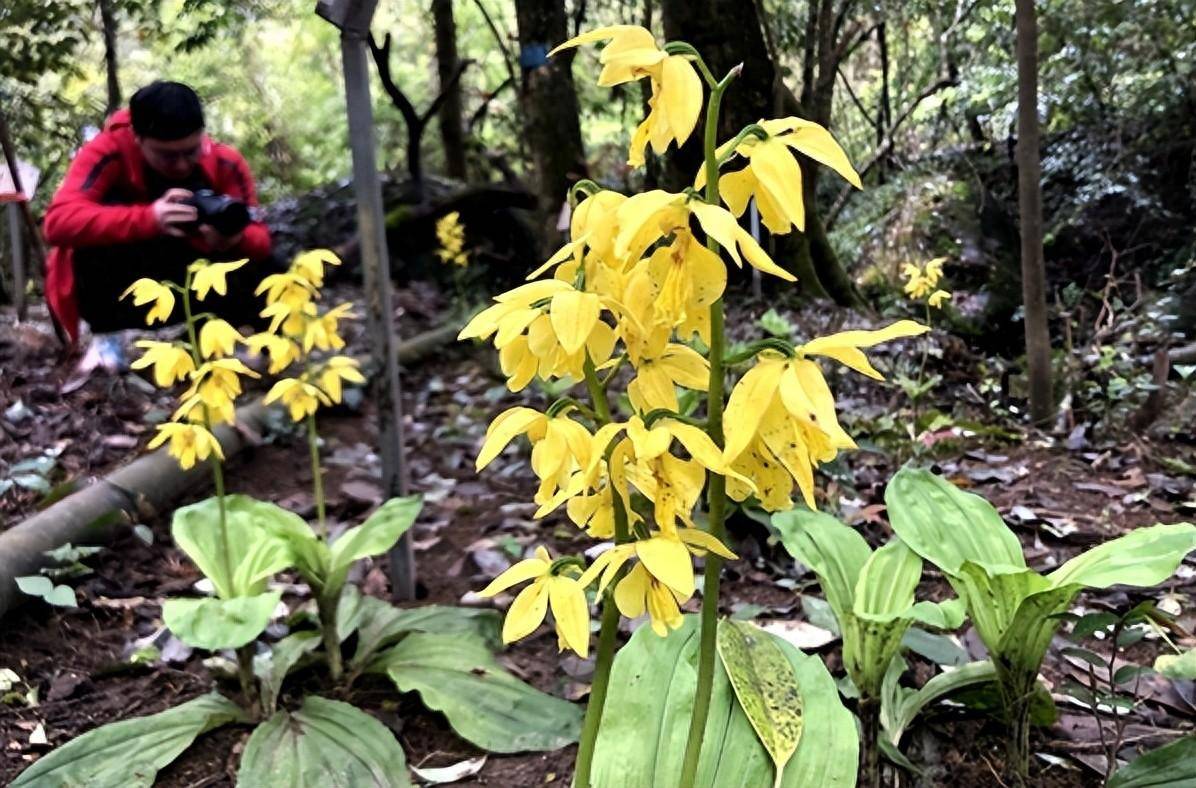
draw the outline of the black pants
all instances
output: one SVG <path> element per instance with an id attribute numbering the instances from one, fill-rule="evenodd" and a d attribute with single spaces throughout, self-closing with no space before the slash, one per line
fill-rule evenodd
<path id="1" fill-rule="evenodd" d="M 187 265 L 204 256 L 180 239 L 164 238 L 140 243 L 75 249 L 73 254 L 76 295 L 81 316 L 96 334 L 146 326 L 145 315 L 150 306 L 135 307 L 131 295 L 122 301 L 120 296 L 137 279 L 145 277 L 160 281 L 167 280 L 182 285 L 185 280 Z M 265 304 L 262 296 L 255 296 L 253 292 L 264 277 L 286 268 L 268 258 L 251 261 L 227 276 L 228 293 L 224 297 L 211 290 L 202 302 L 196 301 L 192 292 L 192 311 L 213 313 L 236 326 L 252 326 L 260 330 L 268 323 L 258 316 Z M 182 322 L 184 315 L 181 298 L 177 299 L 168 323 Z"/>

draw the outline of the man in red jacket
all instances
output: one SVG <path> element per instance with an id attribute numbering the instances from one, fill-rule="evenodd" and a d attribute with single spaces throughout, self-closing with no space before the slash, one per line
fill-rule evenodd
<path id="1" fill-rule="evenodd" d="M 94 334 L 145 326 L 144 311 L 119 298 L 130 284 L 142 277 L 183 283 L 187 266 L 199 258 L 224 261 L 249 258 L 250 263 L 230 275 L 228 296 L 210 294 L 203 304 L 203 311 L 218 313 L 236 323 L 253 322 L 260 307 L 253 295 L 254 286 L 268 273 L 271 242 L 267 227 L 257 220 L 227 234 L 206 223 L 199 223 L 194 194 L 205 189 L 252 207 L 257 205 L 255 185 L 244 158 L 232 147 L 212 141 L 205 135 L 202 105 L 192 89 L 178 82 L 155 82 L 134 93 L 129 109 L 115 112 L 101 133 L 80 149 L 47 210 L 44 224 L 47 241 L 53 246 L 47 262 L 47 301 L 57 321 L 74 341 L 78 338 L 80 316 L 88 322 Z M 178 303 L 171 321 L 181 320 L 182 303 Z"/>

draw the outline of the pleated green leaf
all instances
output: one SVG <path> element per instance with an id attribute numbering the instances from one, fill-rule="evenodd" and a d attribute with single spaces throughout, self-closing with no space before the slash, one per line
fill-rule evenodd
<path id="1" fill-rule="evenodd" d="M 906 467 L 896 474 L 886 488 L 885 499 L 891 524 L 896 533 L 913 551 L 951 575 L 958 574 L 963 563 L 970 561 L 988 569 L 1007 571 L 1026 567 L 1019 541 L 991 504 L 979 496 L 962 491 L 944 479 L 928 471 Z"/>
<path id="2" fill-rule="evenodd" d="M 859 576 L 871 554 L 868 544 L 859 533 L 827 514 L 806 509 L 795 509 L 772 516 L 772 524 L 780 536 L 783 545 L 792 556 L 813 570 L 819 578 L 823 591 L 837 616 L 853 611 L 855 589 Z"/>
<path id="3" fill-rule="evenodd" d="M 1054 586 L 1075 585 L 1091 588 L 1105 588 L 1117 584 L 1137 586 L 1151 586 L 1162 582 L 1172 575 L 1186 555 L 1196 548 L 1196 527 L 1188 522 L 1139 528 L 1121 537 L 1104 543 L 1066 562 L 1047 577 Z"/>
<path id="4" fill-rule="evenodd" d="M 319 633 L 313 630 L 304 630 L 291 634 L 274 644 L 269 655 L 254 658 L 254 671 L 260 682 L 261 703 L 265 714 L 272 714 L 276 707 L 283 683 L 287 675 L 305 656 L 313 651 L 320 645 L 321 639 Z"/>
<path id="5" fill-rule="evenodd" d="M 802 701 L 794 669 L 774 638 L 749 622 L 725 620 L 718 623 L 717 650 L 740 706 L 774 763 L 778 785 L 786 763 L 796 749 L 802 733 Z"/>
<path id="6" fill-rule="evenodd" d="M 163 619 L 165 624 L 180 640 L 191 646 L 211 651 L 244 646 L 258 637 L 268 625 L 281 597 L 281 591 L 271 591 L 252 596 L 239 596 L 226 599 L 213 597 L 194 599 L 189 598 L 167 599 L 163 605 Z"/>
<path id="7" fill-rule="evenodd" d="M 343 584 L 349 568 L 353 562 L 359 559 L 378 555 L 387 552 L 414 523 L 422 507 L 422 498 L 417 496 L 391 498 L 369 516 L 362 524 L 347 530 L 331 546 L 331 559 L 327 584 L 333 590 Z"/>
<path id="8" fill-rule="evenodd" d="M 687 615 L 682 626 L 663 639 L 642 626 L 616 656 L 593 765 L 593 784 L 599 788 L 625 788 L 629 786 L 671 786 L 678 785 L 696 682 L 699 624 L 696 616 Z M 780 784 L 786 788 L 849 788 L 857 783 L 858 741 L 853 715 L 843 707 L 834 681 L 818 656 L 806 655 L 778 638 L 779 647 L 793 667 L 802 700 L 803 731 L 795 751 L 784 770 Z M 735 696 L 722 663 L 716 661 L 712 699 L 696 781 L 697 788 L 758 788 L 774 783 L 774 765 Z"/>
<path id="9" fill-rule="evenodd" d="M 298 712 L 280 711 L 256 728 L 246 744 L 237 778 L 238 788 L 328 788 L 332 786 L 359 788 L 411 788 L 404 751 L 389 729 L 375 718 L 349 704 L 314 696 L 307 696 Z"/>
<path id="10" fill-rule="evenodd" d="M 918 690 L 901 687 L 898 680 L 905 667 L 905 661 L 897 657 L 885 678 L 881 709 L 881 723 L 885 736 L 892 745 L 897 746 L 914 719 L 928 707 L 962 689 L 996 681 L 996 670 L 990 661 L 971 662 L 949 672 L 936 674 Z"/>
<path id="11" fill-rule="evenodd" d="M 247 722 L 248 718 L 236 704 L 215 692 L 156 714 L 113 723 L 91 730 L 44 756 L 21 773 L 10 786 L 16 788 L 147 788 L 154 784 L 157 773 L 187 749 L 197 737 L 205 732 L 232 722 Z"/>
<path id="12" fill-rule="evenodd" d="M 1166 654 L 1157 657 L 1154 666 L 1154 670 L 1166 677 L 1173 680 L 1191 680 L 1196 679 L 1196 649 L 1192 649 L 1177 655 Z"/>
<path id="13" fill-rule="evenodd" d="M 387 674 L 400 690 L 418 692 L 426 706 L 443 713 L 452 727 L 461 737 L 486 750 L 503 753 L 556 750 L 576 741 L 580 731 L 581 707 L 539 691 L 507 672 L 495 659 L 486 640 L 478 635 L 464 632 L 452 635 L 412 632 L 404 637 L 397 645 L 381 653 L 369 666 L 370 672 Z"/>
<path id="14" fill-rule="evenodd" d="M 225 571 L 218 499 L 211 498 L 176 510 L 172 520 L 171 533 L 175 542 L 213 583 L 217 596 L 225 599 L 261 594 L 268 578 L 292 564 L 292 554 L 286 543 L 275 535 L 276 530 L 308 528 L 302 519 L 278 506 L 241 495 L 225 496 L 225 510 L 231 573 Z"/>

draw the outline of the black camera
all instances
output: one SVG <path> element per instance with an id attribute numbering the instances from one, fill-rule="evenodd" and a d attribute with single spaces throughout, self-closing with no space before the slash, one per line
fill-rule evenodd
<path id="1" fill-rule="evenodd" d="M 192 227 L 196 228 L 200 225 L 209 225 L 223 236 L 233 236 L 245 229 L 251 222 L 250 210 L 244 203 L 226 195 L 218 194 L 209 189 L 200 189 L 195 191 L 191 197 L 180 202 L 196 208 L 197 218 Z"/>

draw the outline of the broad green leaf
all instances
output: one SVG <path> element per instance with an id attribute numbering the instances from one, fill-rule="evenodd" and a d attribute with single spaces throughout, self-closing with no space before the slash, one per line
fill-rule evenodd
<path id="1" fill-rule="evenodd" d="M 388 675 L 401 692 L 417 691 L 426 706 L 443 713 L 454 730 L 463 738 L 486 750 L 503 753 L 556 750 L 576 741 L 580 731 L 581 709 L 576 705 L 541 692 L 508 673 L 493 656 L 487 643 L 479 636 L 462 632 L 451 635 L 411 632 L 393 647 L 381 653 L 370 665 L 369 671 Z"/>
<path id="2" fill-rule="evenodd" d="M 355 560 L 386 553 L 414 523 L 422 507 L 422 499 L 419 495 L 399 498 L 392 498 L 381 506 L 360 525 L 349 529 L 331 545 L 329 576 L 327 582 L 328 587 L 337 588 L 343 584 L 349 567 Z"/>
<path id="3" fill-rule="evenodd" d="M 167 599 L 163 605 L 163 619 L 165 624 L 180 640 L 191 646 L 211 651 L 243 646 L 257 638 L 269 623 L 281 597 L 281 591 L 272 591 L 252 596 L 242 596 L 226 599 L 212 597 L 195 599 L 185 598 Z"/>
<path id="4" fill-rule="evenodd" d="M 443 634 L 466 633 L 480 636 L 493 651 L 501 648 L 500 630 L 501 618 L 496 610 L 432 605 L 402 609 L 376 598 L 361 595 L 351 584 L 342 596 L 337 619 L 338 633 L 342 642 L 353 632 L 357 632 L 357 645 L 352 664 L 356 666 L 364 666 L 383 648 L 392 644 L 408 632 L 423 632 Z"/>
<path id="5" fill-rule="evenodd" d="M 272 714 L 276 708 L 278 697 L 287 674 L 299 663 L 301 659 L 319 646 L 321 642 L 320 634 L 312 630 L 304 630 L 291 634 L 274 644 L 269 654 L 254 658 L 254 671 L 259 680 L 261 692 L 261 702 L 266 714 Z"/>
<path id="6" fill-rule="evenodd" d="M 854 594 L 859 575 L 872 553 L 862 535 L 829 515 L 801 508 L 775 514 L 772 519 L 772 524 L 779 534 L 783 545 L 792 556 L 812 569 L 818 576 L 828 601 L 838 617 L 853 610 Z"/>
<path id="7" fill-rule="evenodd" d="M 31 575 L 15 577 L 15 582 L 19 590 L 25 594 L 42 598 L 48 604 L 59 607 L 77 607 L 77 602 L 75 592 L 70 586 L 62 585 L 55 585 L 51 579 L 42 575 Z"/>
<path id="8" fill-rule="evenodd" d="M 996 681 L 996 672 L 991 662 L 987 661 L 969 663 L 951 671 L 937 674 L 916 691 L 901 688 L 896 682 L 902 671 L 898 670 L 890 688 L 890 680 L 886 676 L 886 690 L 882 695 L 883 700 L 880 713 L 881 723 L 885 737 L 895 746 L 900 744 L 901 738 L 918 715 L 931 705 L 961 689 Z"/>
<path id="9" fill-rule="evenodd" d="M 91 730 L 49 753 L 27 768 L 12 784 L 12 788 L 149 788 L 154 782 L 158 771 L 173 761 L 202 733 L 232 722 L 248 722 L 247 716 L 235 703 L 213 692 L 156 714 L 113 723 Z"/>
<path id="10" fill-rule="evenodd" d="M 1005 574 L 992 574 L 982 565 L 967 560 L 958 570 L 958 574 L 950 578 L 966 605 L 971 619 L 983 641 L 990 651 L 996 650 L 1022 604 L 1031 595 L 1050 590 L 1050 583 L 1033 570 L 1026 569 Z M 1057 627 L 1061 622 L 1054 620 L 1053 624 Z"/>
<path id="11" fill-rule="evenodd" d="M 896 474 L 886 488 L 885 499 L 891 525 L 901 540 L 922 557 L 951 575 L 957 575 L 965 562 L 970 561 L 986 568 L 1006 571 L 1026 567 L 1021 546 L 1015 534 L 1009 530 L 994 507 L 979 496 L 961 491 L 946 480 L 925 470 L 904 467 Z"/>
<path id="12" fill-rule="evenodd" d="M 1106 588 L 1112 585 L 1151 586 L 1162 582 L 1172 575 L 1187 554 L 1196 549 L 1196 527 L 1188 522 L 1139 528 L 1125 535 L 1102 544 L 1068 561 L 1047 577 L 1054 586 L 1076 585 L 1091 588 Z"/>
<path id="13" fill-rule="evenodd" d="M 622 788 L 626 786 L 671 786 L 678 785 L 696 682 L 699 624 L 696 616 L 686 615 L 682 626 L 664 638 L 641 626 L 615 657 L 603 720 L 598 737 L 592 772 L 593 784 L 599 788 Z M 849 788 L 855 785 L 858 760 L 858 740 L 853 716 L 842 705 L 835 682 L 818 656 L 806 655 L 778 638 L 777 642 L 795 671 L 802 700 L 804 724 L 801 738 L 781 777 L 784 788 Z M 759 788 L 773 783 L 775 770 L 769 756 L 736 699 L 725 671 L 717 661 L 711 703 L 696 783 L 697 788 Z"/>
<path id="14" fill-rule="evenodd" d="M 225 511 L 231 572 L 226 571 L 223 548 L 218 499 L 214 497 L 176 510 L 172 522 L 171 532 L 175 542 L 212 582 L 220 598 L 259 595 L 264 590 L 266 579 L 292 564 L 292 556 L 286 543 L 274 535 L 280 529 L 308 528 L 303 521 L 280 507 L 241 495 L 225 496 Z"/>
<path id="15" fill-rule="evenodd" d="M 280 711 L 256 729 L 247 742 L 236 781 L 239 788 L 328 788 L 332 786 L 359 788 L 407 788 L 411 785 L 404 751 L 389 729 L 375 718 L 349 704 L 316 696 L 307 696 L 298 712 Z"/>
<path id="16" fill-rule="evenodd" d="M 1140 756 L 1115 772 L 1108 783 L 1108 788 L 1190 788 L 1196 784 L 1196 736 L 1186 736 Z"/>
<path id="17" fill-rule="evenodd" d="M 903 646 L 936 664 L 952 668 L 956 668 L 968 663 L 969 659 L 968 652 L 952 638 L 947 635 L 932 633 L 918 627 L 912 627 L 905 632 L 902 641 Z"/>
<path id="18" fill-rule="evenodd" d="M 1154 670 L 1167 678 L 1174 680 L 1189 680 L 1196 679 L 1196 649 L 1192 649 L 1178 655 L 1167 654 L 1158 656 L 1154 664 Z"/>
<path id="19" fill-rule="evenodd" d="M 796 749 L 802 733 L 802 703 L 795 671 L 773 637 L 748 622 L 726 620 L 719 623 L 717 633 L 717 647 L 720 658 L 740 706 L 775 765 L 776 784 L 780 784 L 784 767 Z"/>
<path id="20" fill-rule="evenodd" d="M 893 540 L 872 553 L 861 570 L 855 586 L 853 612 L 858 616 L 873 621 L 888 621 L 907 616 L 914 603 L 914 593 L 921 576 L 922 562 L 919 556 L 898 540 Z"/>
<path id="21" fill-rule="evenodd" d="M 967 612 L 963 600 L 959 598 L 952 598 L 940 602 L 920 601 L 914 604 L 909 615 L 916 621 L 941 630 L 955 630 L 962 626 Z"/>

